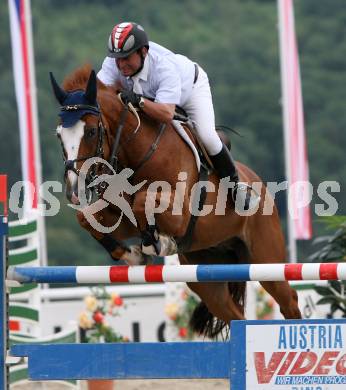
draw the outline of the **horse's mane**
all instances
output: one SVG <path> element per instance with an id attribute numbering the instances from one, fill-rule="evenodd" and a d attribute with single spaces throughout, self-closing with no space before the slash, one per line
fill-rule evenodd
<path id="1" fill-rule="evenodd" d="M 80 89 L 85 90 L 90 74 L 92 70 L 92 66 L 89 64 L 85 64 L 75 70 L 70 74 L 66 76 L 63 82 L 63 89 L 68 92 L 74 91 Z M 98 90 L 103 89 L 105 90 L 109 88 L 103 84 L 100 80 L 97 80 L 98 86 L 97 84 Z"/>

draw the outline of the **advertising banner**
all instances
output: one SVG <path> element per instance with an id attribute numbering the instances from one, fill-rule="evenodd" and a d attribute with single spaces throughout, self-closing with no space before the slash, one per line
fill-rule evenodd
<path id="1" fill-rule="evenodd" d="M 236 321 L 232 322 L 231 351 L 231 377 L 232 389 L 270 390 L 323 390 L 346 389 L 346 319 L 338 320 L 329 319 L 327 320 L 293 320 L 271 321 Z"/>

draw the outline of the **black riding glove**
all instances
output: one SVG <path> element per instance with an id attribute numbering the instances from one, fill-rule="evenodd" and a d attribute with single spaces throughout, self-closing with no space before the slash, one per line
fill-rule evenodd
<path id="1" fill-rule="evenodd" d="M 120 96 L 123 103 L 127 105 L 127 104 L 132 103 L 132 104 L 135 108 L 139 108 L 139 103 L 142 96 L 141 94 L 137 94 L 132 91 L 128 91 L 127 90 L 120 92 Z"/>

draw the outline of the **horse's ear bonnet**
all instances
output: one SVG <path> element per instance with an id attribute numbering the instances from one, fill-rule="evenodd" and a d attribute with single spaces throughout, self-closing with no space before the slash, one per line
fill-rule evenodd
<path id="1" fill-rule="evenodd" d="M 94 70 L 92 70 L 90 75 L 85 93 L 85 96 L 91 105 L 95 105 L 97 104 L 96 100 L 97 94 L 97 87 L 96 74 Z"/>
<path id="2" fill-rule="evenodd" d="M 59 102 L 62 106 L 65 99 L 66 99 L 68 94 L 60 87 L 54 77 L 52 72 L 49 72 L 50 76 L 50 78 L 54 94 L 58 102 Z"/>
<path id="3" fill-rule="evenodd" d="M 50 77 L 55 97 L 62 107 L 59 115 L 61 119 L 63 127 L 68 128 L 74 126 L 84 115 L 88 114 L 99 115 L 99 110 L 97 102 L 97 87 L 96 74 L 94 70 L 92 70 L 87 84 L 86 91 L 80 90 L 72 92 L 66 92 L 59 86 L 51 71 L 50 73 Z"/>

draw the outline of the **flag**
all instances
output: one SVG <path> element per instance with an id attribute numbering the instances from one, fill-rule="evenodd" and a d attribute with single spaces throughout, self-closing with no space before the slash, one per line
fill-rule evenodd
<path id="1" fill-rule="evenodd" d="M 309 171 L 304 122 L 303 106 L 301 84 L 299 60 L 295 30 L 293 0 L 278 0 L 280 43 L 281 76 L 282 82 L 282 98 L 284 122 L 285 145 L 286 161 L 286 174 L 289 186 L 289 213 L 288 218 L 292 218 L 291 224 L 293 239 L 310 239 L 312 236 L 311 215 L 310 213 L 311 187 L 309 183 Z"/>
<path id="2" fill-rule="evenodd" d="M 41 181 L 40 176 L 40 159 L 36 95 L 36 87 L 34 67 L 31 21 L 30 0 L 8 0 L 9 8 L 12 47 L 13 69 L 19 120 L 22 172 L 23 181 L 29 181 L 35 190 L 33 194 L 30 190 L 25 195 L 24 206 L 25 212 L 30 212 L 32 208 L 37 210 L 38 202 L 38 189 Z"/>
<path id="3" fill-rule="evenodd" d="M 7 176 L 5 175 L 0 175 L 0 203 L 4 204 L 3 205 L 1 209 L 0 207 L 0 214 L 7 216 L 8 212 L 7 207 Z"/>
<path id="4" fill-rule="evenodd" d="M 31 21 L 31 5 L 30 0 L 8 0 L 10 22 L 14 79 L 19 121 L 22 175 L 23 181 L 30 184 L 25 186 L 24 199 L 24 220 L 28 217 L 38 214 L 38 226 L 40 245 L 40 261 L 41 265 L 47 265 L 47 258 L 45 224 L 44 217 L 38 213 L 39 199 L 39 189 L 42 181 L 41 176 L 41 156 L 40 156 L 37 106 L 36 99 L 36 85 L 34 63 L 34 56 Z"/>

